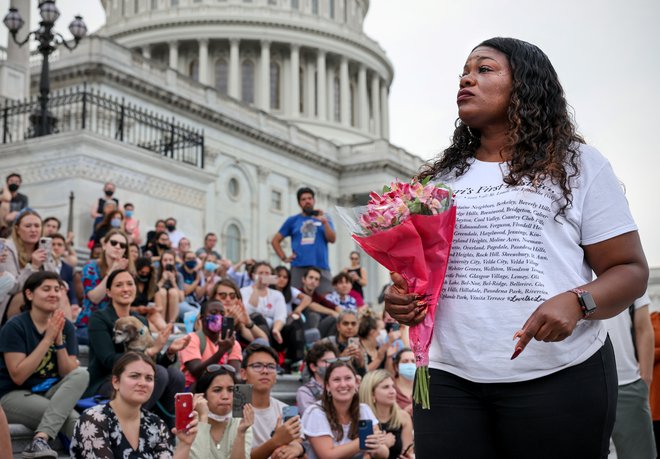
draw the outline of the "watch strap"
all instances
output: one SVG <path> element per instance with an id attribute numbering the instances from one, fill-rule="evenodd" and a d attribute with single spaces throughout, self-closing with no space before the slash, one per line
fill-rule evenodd
<path id="1" fill-rule="evenodd" d="M 583 297 L 590 294 L 589 292 L 583 289 L 579 288 L 574 288 L 568 291 L 577 294 L 579 304 L 583 314 L 583 317 L 586 318 L 593 314 L 595 312 L 595 308 L 588 308 L 585 302 Z"/>

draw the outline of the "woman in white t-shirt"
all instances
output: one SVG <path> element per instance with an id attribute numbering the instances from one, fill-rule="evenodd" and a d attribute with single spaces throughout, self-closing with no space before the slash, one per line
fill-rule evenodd
<path id="1" fill-rule="evenodd" d="M 385 436 L 380 430 L 377 419 L 368 405 L 360 403 L 358 393 L 358 387 L 357 374 L 350 363 L 338 360 L 328 367 L 324 381 L 326 389 L 320 401 L 306 409 L 302 418 L 303 433 L 311 447 L 307 452 L 309 459 L 320 459 L 387 458 L 389 454 Z M 374 434 L 367 437 L 367 451 L 360 451 L 358 431 L 358 420 L 367 420 L 372 422 Z"/>
<path id="2" fill-rule="evenodd" d="M 291 285 L 291 275 L 289 269 L 284 266 L 278 266 L 274 269 L 277 276 L 277 282 L 274 287 L 277 290 L 283 294 L 287 308 L 287 314 L 297 320 L 301 317 L 304 310 L 312 301 L 311 297 Z"/>
<path id="3" fill-rule="evenodd" d="M 286 361 L 284 366 L 285 372 L 291 370 L 293 363 L 301 361 L 304 357 L 304 332 L 301 320 L 287 320 L 287 308 L 283 293 L 271 287 L 277 283 L 277 279 L 270 264 L 264 261 L 255 263 L 251 271 L 251 275 L 254 283 L 239 290 L 243 298 L 246 310 L 257 327 L 261 328 L 269 337 L 270 345 L 279 352 L 286 351 Z"/>
<path id="4" fill-rule="evenodd" d="M 450 147 L 418 176 L 451 184 L 456 196 L 457 216 L 451 253 L 435 320 L 433 338 L 429 352 L 431 410 L 414 409 L 415 449 L 419 457 L 506 458 L 607 457 L 616 406 L 616 373 L 613 350 L 601 320 L 615 316 L 645 292 L 648 269 L 637 231 L 620 185 L 607 160 L 577 134 L 559 79 L 547 56 L 536 46 L 512 38 L 493 38 L 474 47 L 463 68 L 457 100 L 459 119 Z M 427 313 L 422 301 L 409 293 L 405 280 L 395 274 L 386 299 L 386 308 L 392 317 L 409 326 L 421 322 Z"/>

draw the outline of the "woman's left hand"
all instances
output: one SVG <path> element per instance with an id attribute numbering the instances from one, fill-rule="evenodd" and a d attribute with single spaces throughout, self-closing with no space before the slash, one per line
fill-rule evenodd
<path id="1" fill-rule="evenodd" d="M 246 403 L 243 408 L 243 417 L 240 423 L 238 428 L 239 432 L 244 434 L 248 429 L 248 428 L 252 426 L 254 421 L 254 413 L 252 405 L 248 403 Z"/>
<path id="2" fill-rule="evenodd" d="M 551 298 L 540 305 L 531 315 L 520 330 L 515 333 L 513 339 L 520 338 L 511 359 L 516 358 L 525 348 L 532 338 L 536 339 L 537 341 L 554 342 L 562 341 L 571 335 L 576 326 L 578 321 L 584 317 L 576 295 L 571 292 L 565 292 Z"/>
<path id="3" fill-rule="evenodd" d="M 192 411 L 190 416 L 191 420 L 187 426 L 185 431 L 178 432 L 176 428 L 172 428 L 172 433 L 176 436 L 179 441 L 180 442 L 188 446 L 191 446 L 195 438 L 198 431 L 199 416 L 197 411 Z"/>

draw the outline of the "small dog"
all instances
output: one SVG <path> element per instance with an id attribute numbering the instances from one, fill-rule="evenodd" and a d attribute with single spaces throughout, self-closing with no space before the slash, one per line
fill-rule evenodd
<path id="1" fill-rule="evenodd" d="M 123 343 L 126 351 L 132 351 L 143 352 L 154 344 L 154 340 L 148 328 L 139 320 L 135 317 L 129 316 L 120 318 L 116 321 L 113 332 L 114 336 L 113 339 L 116 344 Z"/>

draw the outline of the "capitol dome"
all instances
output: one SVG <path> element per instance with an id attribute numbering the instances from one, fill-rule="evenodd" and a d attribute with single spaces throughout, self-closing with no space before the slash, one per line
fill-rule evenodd
<path id="1" fill-rule="evenodd" d="M 352 144 L 389 137 L 388 92 L 393 76 L 393 67 L 380 46 L 363 33 L 363 22 L 369 7 L 369 0 L 103 0 L 107 21 L 99 33 L 153 60 L 158 61 L 197 81 L 233 98 L 295 124 L 307 131 L 340 144 Z"/>

